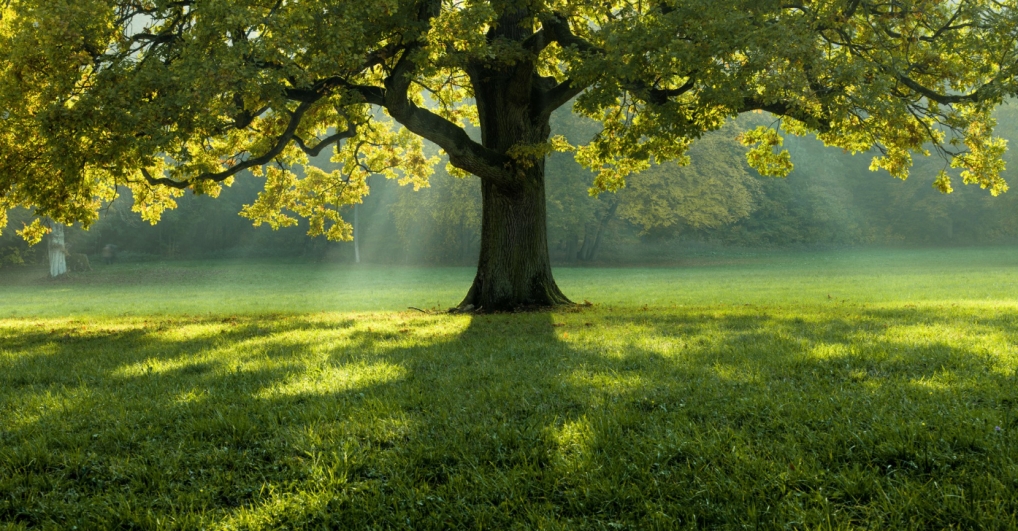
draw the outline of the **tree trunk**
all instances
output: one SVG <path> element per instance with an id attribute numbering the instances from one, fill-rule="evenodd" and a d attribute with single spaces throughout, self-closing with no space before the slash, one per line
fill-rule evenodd
<path id="1" fill-rule="evenodd" d="M 66 256 L 66 251 L 64 235 L 64 228 L 63 224 L 53 221 L 48 243 L 48 253 L 51 277 L 57 277 L 67 273 Z"/>
<path id="2" fill-rule="evenodd" d="M 355 263 L 359 264 L 360 262 L 359 242 L 358 231 L 358 204 L 354 203 L 353 238 L 354 247 Z"/>
<path id="3" fill-rule="evenodd" d="M 540 77 L 533 59 L 521 58 L 511 61 L 472 62 L 466 69 L 471 81 L 478 114 L 482 146 L 493 152 L 509 157 L 499 170 L 508 174 L 504 179 L 482 178 L 482 214 L 480 252 L 477 273 L 469 292 L 459 306 L 460 311 L 509 311 L 572 304 L 559 289 L 552 276 L 547 236 L 545 188 L 545 157 L 537 151 L 525 155 L 527 148 L 545 145 L 551 135 L 548 92 L 556 83 L 554 79 Z M 506 9 L 488 31 L 487 40 L 492 43 L 503 41 L 522 42 L 533 34 L 526 6 Z"/>
<path id="4" fill-rule="evenodd" d="M 482 211 L 481 248 L 477 271 L 473 284 L 458 309 L 467 311 L 512 311 L 552 306 L 571 303 L 558 287 L 552 276 L 547 239 L 546 208 L 544 180 L 544 164 L 540 163 L 529 169 L 519 185 L 507 190 L 482 180 Z"/>
<path id="5" fill-rule="evenodd" d="M 601 244 L 603 234 L 611 220 L 613 219 L 618 207 L 619 203 L 618 199 L 615 199 L 600 219 L 595 218 L 596 223 L 590 223 L 586 224 L 583 244 L 577 254 L 577 260 L 585 262 L 591 262 L 595 259 Z"/>
<path id="6" fill-rule="evenodd" d="M 576 259 L 581 262 L 591 262 L 595 258 L 600 239 L 600 229 L 601 225 L 596 221 L 592 221 L 584 224 L 584 235 L 582 243 L 576 254 Z"/>

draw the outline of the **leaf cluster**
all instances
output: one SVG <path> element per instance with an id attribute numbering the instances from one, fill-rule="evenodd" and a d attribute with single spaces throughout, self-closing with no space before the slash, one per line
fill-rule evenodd
<path id="1" fill-rule="evenodd" d="M 601 124 L 594 136 L 576 143 L 576 160 L 593 171 L 592 193 L 621 190 L 628 177 L 660 161 L 684 162 L 691 145 L 738 114 L 764 110 L 781 119 L 784 131 L 796 135 L 817 134 L 827 144 L 855 153 L 876 151 L 872 166 L 904 179 L 916 156 L 939 154 L 963 181 L 1002 194 L 1004 144 L 994 133 L 993 109 L 1018 92 L 1018 4 L 1013 0 L 817 0 L 798 2 L 746 0 L 565 1 L 343 0 L 9 0 L 0 17 L 0 227 L 6 224 L 5 211 L 20 206 L 60 221 L 91 224 L 122 187 L 130 188 L 141 217 L 155 223 L 185 189 L 214 196 L 245 170 L 266 176 L 264 193 L 243 212 L 256 222 L 285 227 L 299 217 L 310 219 L 311 233 L 348 239 L 349 227 L 338 212 L 367 194 L 366 176 L 375 173 L 424 187 L 437 159 L 425 155 L 422 138 L 437 144 L 456 171 L 510 187 L 520 185 L 520 172 L 554 147 L 547 124 L 552 111 L 575 99 L 574 111 Z M 527 115 L 530 125 L 497 142 L 491 133 L 498 113 L 477 104 L 496 105 L 480 92 L 495 77 L 508 80 L 513 100 L 497 103 Z M 778 147 L 778 133 L 761 129 L 746 134 L 750 164 L 766 174 L 787 174 L 793 163 Z M 325 149 L 333 150 L 333 171 L 316 170 L 311 161 Z M 467 133 L 469 122 L 482 128 L 480 142 Z M 952 178 L 945 172 L 936 186 L 949 192 Z M 30 240 L 41 236 L 37 225 L 23 232 Z"/>

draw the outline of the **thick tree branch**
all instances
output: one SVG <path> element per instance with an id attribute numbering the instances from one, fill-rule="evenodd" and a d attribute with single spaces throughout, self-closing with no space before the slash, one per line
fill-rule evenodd
<path id="1" fill-rule="evenodd" d="M 234 118 L 233 128 L 240 130 L 247 127 L 257 118 L 269 110 L 269 106 L 264 106 L 254 111 L 248 111 L 242 108 L 244 104 L 242 96 L 241 98 L 239 94 L 234 96 L 234 102 L 237 107 L 243 109 Z"/>
<path id="2" fill-rule="evenodd" d="M 538 33 L 542 34 L 540 41 L 553 41 L 564 47 L 572 47 L 581 52 L 594 55 L 605 55 L 604 50 L 573 33 L 566 19 L 559 15 L 553 15 L 542 20 L 543 29 L 531 38 L 536 38 Z M 624 84 L 624 88 L 646 102 L 658 105 L 664 105 L 671 98 L 679 96 L 693 89 L 695 84 L 695 79 L 691 74 L 686 83 L 676 89 L 660 89 L 652 87 L 646 83 L 632 82 Z M 581 85 L 572 79 L 568 79 L 544 93 L 544 105 L 540 112 L 548 114 L 563 105 L 586 89 L 588 85 Z"/>
<path id="3" fill-rule="evenodd" d="M 400 54 L 395 66 L 385 81 L 385 87 L 352 84 L 345 77 L 335 76 L 320 80 L 309 87 L 293 87 L 286 90 L 284 95 L 289 99 L 304 104 L 317 101 L 326 95 L 337 90 L 345 90 L 360 95 L 365 103 L 385 108 L 393 119 L 414 133 L 436 144 L 446 152 L 454 165 L 483 179 L 502 181 L 510 179 L 506 167 L 510 161 L 506 157 L 484 147 L 470 138 L 462 127 L 434 113 L 411 102 L 408 97 L 408 92 L 416 66 L 410 56 L 421 48 L 419 44 L 405 45 L 388 46 L 368 55 L 364 65 L 365 69 L 375 66 L 396 54 Z M 424 23 L 437 14 L 435 2 L 421 4 L 419 17 Z M 313 156 L 312 150 L 318 148 L 308 148 L 299 137 L 292 137 L 302 149 Z"/>
<path id="4" fill-rule="evenodd" d="M 536 56 L 538 54 L 555 40 L 549 37 L 547 29 L 541 29 L 530 36 L 521 43 L 522 47 Z"/>
<path id="5" fill-rule="evenodd" d="M 602 54 L 603 50 L 586 40 L 574 34 L 570 28 L 567 20 L 560 15 L 556 14 L 542 19 L 542 32 L 546 33 L 547 37 L 541 37 L 547 40 L 556 42 L 564 48 L 573 47 L 579 51 L 585 53 Z"/>
<path id="6" fill-rule="evenodd" d="M 575 35 L 569 27 L 568 21 L 560 15 L 554 14 L 542 19 L 542 29 L 524 41 L 524 45 L 530 49 L 538 51 L 554 41 L 564 48 L 573 47 L 582 53 L 603 54 L 602 50 L 584 39 Z M 535 115 L 543 118 L 549 116 L 554 111 L 578 95 L 590 85 L 582 84 L 573 79 L 568 79 L 537 95 L 539 100 Z"/>
<path id="7" fill-rule="evenodd" d="M 288 88 L 284 94 L 290 100 L 304 103 L 317 101 L 334 90 L 341 88 L 360 95 L 364 98 L 364 103 L 380 106 L 384 106 L 384 92 L 382 88 L 366 85 L 360 85 L 349 83 L 344 77 L 334 76 L 317 81 L 310 88 Z"/>
<path id="8" fill-rule="evenodd" d="M 971 93 L 962 95 L 948 95 L 939 93 L 922 85 L 909 77 L 895 72 L 893 75 L 897 81 L 901 83 L 913 91 L 930 100 L 941 104 L 948 105 L 958 103 L 976 103 L 986 99 L 991 91 L 991 88 L 997 80 L 995 79 L 983 85 Z"/>
<path id="9" fill-rule="evenodd" d="M 318 156 L 324 148 L 337 143 L 344 139 L 353 137 L 356 133 L 356 126 L 352 126 L 342 131 L 338 132 L 323 139 L 313 147 L 309 147 L 300 136 L 294 134 L 293 138 L 298 147 L 308 155 L 312 157 Z"/>
<path id="10" fill-rule="evenodd" d="M 296 131 L 304 114 L 312 107 L 315 101 L 300 103 L 296 110 L 290 113 L 290 119 L 285 130 L 278 138 L 272 148 L 260 156 L 248 159 L 220 172 L 206 172 L 186 180 L 180 181 L 164 177 L 156 177 L 150 174 L 145 168 L 141 168 L 141 173 L 150 185 L 161 185 L 173 188 L 184 189 L 199 181 L 209 181 L 220 182 L 243 171 L 256 166 L 261 166 L 269 163 L 283 151 L 290 142 L 294 140 Z M 348 129 L 350 136 L 352 136 L 352 131 Z M 338 137 L 333 142 L 338 141 Z"/>
<path id="11" fill-rule="evenodd" d="M 543 92 L 540 96 L 541 100 L 539 108 L 538 115 L 544 117 L 549 116 L 557 109 L 562 106 L 581 93 L 589 86 L 585 84 L 574 84 L 573 80 L 568 79 L 548 90 Z"/>
<path id="12" fill-rule="evenodd" d="M 736 112 L 741 113 L 753 111 L 765 111 L 775 115 L 794 119 L 804 123 L 809 127 L 821 133 L 830 132 L 830 125 L 829 120 L 806 113 L 784 102 L 766 102 L 752 98 L 748 98 L 743 101 L 743 106 Z"/>
<path id="13" fill-rule="evenodd" d="M 627 89 L 649 102 L 659 105 L 663 105 L 671 98 L 683 95 L 693 89 L 695 85 L 695 78 L 691 75 L 685 84 L 675 89 L 666 89 L 646 88 L 641 85 L 630 85 Z"/>
<path id="14" fill-rule="evenodd" d="M 485 147 L 470 138 L 463 128 L 436 114 L 411 102 L 408 97 L 408 92 L 416 66 L 411 57 L 419 48 L 411 47 L 404 51 L 390 75 L 386 78 L 383 104 L 392 118 L 412 132 L 436 144 L 448 154 L 453 165 L 478 177 L 498 183 L 508 183 L 511 179 L 511 175 L 507 168 L 511 162 L 509 158 Z"/>
<path id="15" fill-rule="evenodd" d="M 395 56 L 402 49 L 402 44 L 398 43 L 392 43 L 367 54 L 365 61 L 361 69 L 364 70 L 368 70 L 376 66 L 383 64 L 387 60 Z"/>

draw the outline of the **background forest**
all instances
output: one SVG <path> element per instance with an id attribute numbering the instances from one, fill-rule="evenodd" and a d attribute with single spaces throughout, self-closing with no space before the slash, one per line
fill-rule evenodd
<path id="1" fill-rule="evenodd" d="M 663 164 L 630 178 L 625 189 L 591 198 L 588 191 L 593 176 L 566 153 L 553 154 L 547 163 L 549 244 L 553 260 L 560 264 L 598 263 L 611 264 L 665 263 L 722 249 L 867 246 L 956 246 L 1015 243 L 1018 239 L 1018 194 L 1011 192 L 995 198 L 977 186 L 963 186 L 956 177 L 953 194 L 943 195 L 931 186 L 945 162 L 940 157 L 919 158 L 907 182 L 869 170 L 871 155 L 852 155 L 824 146 L 814 138 L 787 137 L 785 145 L 797 167 L 787 178 L 761 177 L 745 163 L 745 148 L 736 141 L 740 131 L 774 120 L 766 114 L 747 115 L 698 141 L 690 152 L 690 165 Z M 116 245 L 118 260 L 285 257 L 300 260 L 351 262 L 355 259 L 353 242 L 336 243 L 307 236 L 304 224 L 275 231 L 266 226 L 257 227 L 237 213 L 255 199 L 264 181 L 245 174 L 216 199 L 189 193 L 153 227 L 131 211 L 130 193 L 106 206 L 99 221 L 87 231 L 75 226 L 67 231 L 69 251 L 91 255 L 95 264 L 105 245 Z M 480 182 L 476 179 L 451 177 L 440 164 L 428 187 L 417 191 L 377 175 L 370 180 L 371 192 L 356 210 L 360 261 L 371 263 L 421 265 L 473 265 L 477 260 L 480 232 Z M 10 229 L 0 235 L 0 268 L 44 261 L 43 246 L 29 247 Z M 565 110 L 553 116 L 553 130 L 576 144 L 596 133 L 595 125 Z M 999 135 L 1018 140 L 1018 108 L 1012 105 L 998 111 Z M 13 211 L 9 228 L 14 230 L 31 219 L 28 211 Z M 1012 149 L 1006 176 L 1012 185 L 1018 182 L 1018 169 Z M 324 155 L 317 162 L 325 168 L 331 164 Z M 348 207 L 347 220 L 354 220 L 353 209 Z"/>

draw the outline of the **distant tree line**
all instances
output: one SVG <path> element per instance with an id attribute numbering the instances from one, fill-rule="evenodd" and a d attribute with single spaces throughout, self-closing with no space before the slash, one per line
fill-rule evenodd
<path id="1" fill-rule="evenodd" d="M 751 247 L 886 245 L 905 246 L 998 244 L 1018 242 L 1018 193 L 1013 191 L 996 198 L 975 186 L 962 186 L 945 196 L 931 185 L 946 162 L 936 157 L 918 159 L 907 182 L 869 171 L 869 156 L 853 156 L 822 146 L 818 140 L 790 137 L 785 141 L 797 168 L 786 178 L 761 177 L 745 163 L 745 149 L 737 140 L 740 131 L 774 120 L 768 114 L 746 116 L 693 145 L 688 166 L 664 163 L 632 177 L 619 193 L 588 194 L 592 174 L 574 162 L 569 154 L 552 154 L 547 166 L 549 243 L 553 260 L 560 263 L 638 262 L 652 255 L 664 260 L 681 257 L 685 244 Z M 240 179 L 217 200 L 189 193 L 153 227 L 132 211 L 128 193 L 104 207 L 100 220 L 88 232 L 72 226 L 65 231 L 68 251 L 90 255 L 97 263 L 105 246 L 116 245 L 118 260 L 241 258 L 284 258 L 298 260 L 353 261 L 353 245 L 306 236 L 306 222 L 276 231 L 236 215 L 244 205 L 254 202 L 263 183 L 256 179 Z M 475 178 L 456 178 L 440 168 L 430 179 L 430 186 L 418 191 L 378 177 L 359 211 L 359 243 L 363 262 L 398 264 L 474 264 L 480 245 L 480 182 Z M 0 236 L 0 267 L 45 262 L 45 250 L 28 246 L 10 229 Z M 577 142 L 594 134 L 594 124 L 567 112 L 554 115 L 555 127 Z M 1018 140 L 1018 109 L 1010 105 L 998 111 L 999 134 Z M 13 211 L 10 228 L 30 222 L 30 212 Z M 1012 150 L 1009 182 L 1017 183 Z"/>

